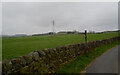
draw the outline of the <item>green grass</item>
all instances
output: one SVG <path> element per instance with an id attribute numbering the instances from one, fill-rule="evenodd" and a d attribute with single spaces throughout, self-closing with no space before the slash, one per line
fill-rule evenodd
<path id="1" fill-rule="evenodd" d="M 86 66 L 87 68 L 87 65 L 91 63 L 95 58 L 101 55 L 106 51 L 111 48 L 117 46 L 119 43 L 120 45 L 120 42 L 116 41 L 118 42 L 115 42 L 111 44 L 106 45 L 99 47 L 95 48 L 95 50 L 91 51 L 87 52 L 89 53 L 84 54 L 81 56 L 80 56 L 75 60 L 67 64 L 63 67 L 57 70 L 57 73 L 79 73 L 85 69 Z"/>
<path id="2" fill-rule="evenodd" d="M 2 41 L 2 58 L 5 59 L 9 59 L 16 58 L 16 57 L 25 55 L 35 50 L 39 50 L 47 48 L 54 48 L 60 46 L 71 44 L 81 43 L 84 42 L 84 36 L 82 35 L 74 34 L 70 34 L 68 35 L 58 35 L 52 36 L 54 35 L 44 36 L 35 36 L 27 37 L 11 38 L 3 38 Z M 112 33 L 96 34 L 88 34 L 88 41 L 103 40 L 101 39 L 111 38 L 119 35 L 118 34 L 117 32 L 112 32 Z"/>

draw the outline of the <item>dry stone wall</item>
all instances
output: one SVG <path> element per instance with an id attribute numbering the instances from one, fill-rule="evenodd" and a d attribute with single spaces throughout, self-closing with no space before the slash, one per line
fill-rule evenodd
<path id="1" fill-rule="evenodd" d="M 88 44 L 82 43 L 71 45 L 70 45 L 54 48 L 49 49 L 37 50 L 33 52 L 30 53 L 30 54 L 23 56 L 21 56 L 15 59 L 5 60 L 3 61 L 2 66 L 2 71 L 3 75 L 8 74 L 14 74 L 12 73 L 19 74 L 26 74 L 26 73 L 30 74 L 35 73 L 33 74 L 44 73 L 54 73 L 58 67 L 59 67 L 75 59 L 76 57 L 81 55 L 85 53 L 85 52 L 89 52 L 89 50 L 94 50 L 94 48 L 98 47 L 103 45 L 112 43 L 112 42 L 120 40 L 120 37 L 116 37 L 109 39 L 101 40 L 90 42 L 86 43 Z"/>

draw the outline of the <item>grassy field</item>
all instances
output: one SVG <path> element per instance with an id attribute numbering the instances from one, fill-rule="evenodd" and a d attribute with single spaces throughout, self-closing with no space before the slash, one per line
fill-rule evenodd
<path id="1" fill-rule="evenodd" d="M 57 35 L 41 36 L 36 36 L 26 37 L 10 38 L 3 38 L 2 43 L 2 55 L 3 57 L 1 58 L 6 59 L 8 59 L 15 58 L 19 56 L 25 55 L 35 50 L 38 50 L 48 48 L 52 48 L 65 45 L 72 44 L 80 43 L 84 42 L 84 36 L 79 34 L 80 35 L 76 34 L 71 34 L 67 35 Z M 110 38 L 117 36 L 118 36 L 118 33 L 116 32 L 110 32 L 112 33 L 96 34 L 88 34 L 88 41 L 92 41 L 105 39 Z"/>
<path id="2" fill-rule="evenodd" d="M 82 73 L 80 72 L 86 69 L 84 68 L 88 66 L 87 65 L 91 63 L 95 58 L 101 55 L 106 51 L 113 47 L 118 46 L 116 45 L 120 44 L 120 42 L 116 41 L 118 42 L 115 42 L 111 44 L 106 45 L 99 47 L 98 47 L 93 51 L 87 52 L 89 53 L 84 54 L 81 56 L 80 56 L 75 60 L 67 64 L 63 67 L 58 69 L 57 72 L 58 73 Z"/>

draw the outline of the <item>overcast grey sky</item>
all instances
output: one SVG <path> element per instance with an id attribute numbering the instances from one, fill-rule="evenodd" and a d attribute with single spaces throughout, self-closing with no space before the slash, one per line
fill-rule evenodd
<path id="1" fill-rule="evenodd" d="M 3 3 L 2 9 L 3 8 L 2 13 L 3 11 L 2 17 L 3 25 L 3 29 L 2 33 L 5 34 L 29 34 L 44 33 L 52 31 L 52 20 L 55 20 L 55 30 L 56 32 L 61 31 L 75 30 L 80 31 L 84 31 L 86 28 L 89 32 L 89 30 L 97 31 L 116 30 L 118 29 L 118 3 L 112 2 L 102 2 L 104 3 L 97 2 L 99 3 L 91 2 L 52 2 L 12 2 L 8 3 Z"/>

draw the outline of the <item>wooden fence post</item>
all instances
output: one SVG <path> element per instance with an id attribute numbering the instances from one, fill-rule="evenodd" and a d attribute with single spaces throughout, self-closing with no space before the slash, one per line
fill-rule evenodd
<path id="1" fill-rule="evenodd" d="M 84 33 L 85 41 L 85 53 L 87 53 L 88 46 L 87 45 L 87 30 L 85 30 L 85 35 Z"/>
<path id="2" fill-rule="evenodd" d="M 87 30 L 85 30 L 85 43 L 87 43 Z"/>

